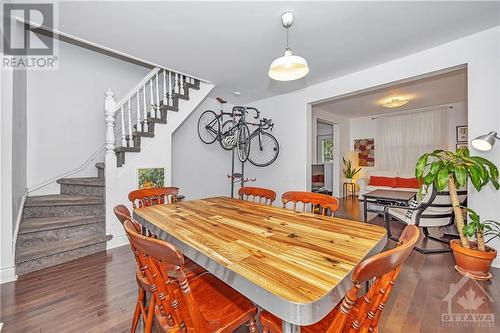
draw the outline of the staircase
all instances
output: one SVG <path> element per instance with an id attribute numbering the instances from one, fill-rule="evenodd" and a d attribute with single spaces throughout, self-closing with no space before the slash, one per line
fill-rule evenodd
<path id="1" fill-rule="evenodd" d="M 115 225 L 116 221 L 111 208 L 119 202 L 124 203 L 125 198 L 117 199 L 117 191 L 122 195 L 135 188 L 135 180 L 129 174 L 116 172 L 118 168 L 124 166 L 127 154 L 141 152 L 141 143 L 145 152 L 141 156 L 140 163 L 148 163 L 148 157 L 154 156 L 158 151 L 151 153 L 151 147 L 155 146 L 163 151 L 168 149 L 165 143 L 152 141 L 143 145 L 143 138 L 154 138 L 156 134 L 161 136 L 162 131 L 171 134 L 180 124 L 208 94 L 214 85 L 205 84 L 200 88 L 200 80 L 189 76 L 166 69 L 157 67 L 152 70 L 122 99 L 117 104 L 110 89 L 106 93 L 105 104 L 106 148 L 105 160 L 107 172 L 105 181 L 104 163 L 96 163 L 98 177 L 76 178 L 64 178 L 56 180 L 60 187 L 60 194 L 35 196 L 28 196 L 23 209 L 16 246 L 16 274 L 21 275 L 83 257 L 90 254 L 105 250 L 107 243 L 113 236 L 106 236 L 106 230 L 114 235 L 118 235 L 117 227 L 122 230 L 121 226 Z M 180 109 L 180 100 L 189 101 L 192 90 L 199 90 L 198 94 L 193 94 L 190 103 L 182 106 L 182 113 L 178 113 Z M 168 112 L 177 112 L 176 116 L 166 125 Z M 131 161 L 127 167 L 134 173 L 137 165 Z M 83 170 L 83 166 L 67 174 L 71 174 Z M 85 167 L 95 157 L 91 157 L 86 163 Z M 168 126 L 161 130 L 158 126 Z M 121 236 L 114 239 L 119 242 Z M 107 181 L 108 193 L 105 187 Z M 117 185 L 123 186 L 118 190 Z"/>
<path id="2" fill-rule="evenodd" d="M 117 113 L 115 116 L 117 123 L 115 127 L 115 141 L 122 144 L 115 149 L 117 160 L 117 167 L 122 167 L 125 163 L 125 159 L 126 153 L 139 153 L 141 150 L 141 138 L 153 138 L 155 134 L 155 127 L 163 124 L 167 124 L 167 117 L 168 111 L 179 112 L 179 101 L 184 100 L 188 101 L 191 89 L 200 90 L 200 80 L 166 70 L 156 68 L 146 76 L 146 78 L 138 84 L 138 86 L 117 105 Z"/>
<path id="3" fill-rule="evenodd" d="M 104 182 L 103 163 L 97 163 L 99 177 L 79 178 L 64 178 L 57 181 L 61 185 L 60 194 L 52 195 L 29 196 L 25 203 L 16 246 L 16 273 L 20 275 L 62 263 L 101 251 L 106 250 L 106 243 L 112 236 L 106 236 L 104 190 Z"/>

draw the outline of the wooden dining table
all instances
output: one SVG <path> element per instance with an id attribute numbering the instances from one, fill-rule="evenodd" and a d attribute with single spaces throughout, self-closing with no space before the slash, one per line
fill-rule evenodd
<path id="1" fill-rule="evenodd" d="M 225 197 L 209 198 L 135 209 L 133 215 L 135 219 L 160 238 L 173 243 L 188 257 L 262 308 L 283 319 L 283 332 L 300 332 L 300 326 L 315 324 L 326 316 L 341 300 L 352 285 L 351 276 L 353 269 L 360 261 L 381 251 L 386 243 L 386 228 L 361 222 L 291 210 Z"/>

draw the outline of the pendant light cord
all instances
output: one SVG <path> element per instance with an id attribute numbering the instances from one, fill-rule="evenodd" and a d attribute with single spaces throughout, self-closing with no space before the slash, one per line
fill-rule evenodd
<path id="1" fill-rule="evenodd" d="M 287 27 L 286 30 L 286 49 L 290 48 L 289 47 L 289 27 Z"/>

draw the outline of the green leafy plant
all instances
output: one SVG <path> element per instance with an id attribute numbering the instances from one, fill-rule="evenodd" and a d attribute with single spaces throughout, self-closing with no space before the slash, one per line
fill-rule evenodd
<path id="1" fill-rule="evenodd" d="M 454 152 L 440 150 L 436 150 L 431 153 L 427 153 L 422 155 L 417 162 L 415 174 L 418 180 L 423 183 L 425 191 L 432 183 L 438 191 L 443 191 L 447 186 L 449 191 L 455 217 L 455 221 L 460 237 L 461 245 L 466 248 L 471 248 L 468 239 L 464 232 L 464 222 L 457 193 L 457 189 L 466 185 L 469 179 L 478 192 L 486 185 L 490 183 L 498 190 L 500 186 L 498 180 L 499 175 L 498 169 L 491 161 L 479 156 L 470 156 L 468 148 L 461 148 Z M 421 196 L 422 189 L 419 195 Z"/>
<path id="2" fill-rule="evenodd" d="M 348 179 L 352 179 L 355 175 L 361 171 L 361 168 L 357 168 L 357 169 L 352 166 L 352 161 L 344 159 L 343 157 L 343 162 L 344 166 L 343 171 L 344 176 Z"/>
<path id="3" fill-rule="evenodd" d="M 486 220 L 482 222 L 479 215 L 473 210 L 469 208 L 463 207 L 468 211 L 469 219 L 468 223 L 464 227 L 463 231 L 466 236 L 470 238 L 476 236 L 477 242 L 477 246 L 480 251 L 486 251 L 486 247 L 485 244 L 489 242 L 495 238 L 500 238 L 500 223 L 496 221 L 492 220 Z M 485 237 L 490 238 L 485 242 Z"/>

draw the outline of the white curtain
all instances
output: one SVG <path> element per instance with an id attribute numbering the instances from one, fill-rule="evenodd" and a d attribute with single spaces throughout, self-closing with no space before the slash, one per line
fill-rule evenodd
<path id="1" fill-rule="evenodd" d="M 441 110 L 428 111 L 396 116 L 388 116 L 377 118 L 377 139 L 375 143 L 376 158 L 375 165 L 377 169 L 396 171 L 401 175 L 408 176 L 414 175 L 416 162 L 422 154 L 437 149 L 447 149 L 448 145 L 448 113 L 445 108 Z"/>

